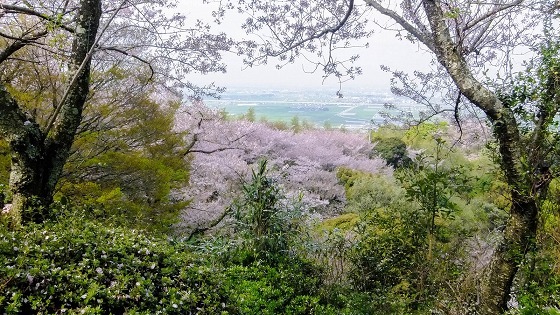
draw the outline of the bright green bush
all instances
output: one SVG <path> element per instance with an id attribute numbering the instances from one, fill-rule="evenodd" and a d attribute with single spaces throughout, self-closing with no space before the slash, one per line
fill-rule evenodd
<path id="1" fill-rule="evenodd" d="M 285 262 L 274 267 L 265 267 L 265 265 L 253 264 L 246 266 L 237 265 L 227 268 L 225 276 L 228 280 L 225 284 L 229 300 L 235 307 L 236 313 L 245 314 L 312 314 L 314 308 L 320 307 L 319 299 L 316 295 L 320 284 L 317 269 L 310 264 L 299 260 L 286 260 Z"/>
<path id="2" fill-rule="evenodd" d="M 350 275 L 355 291 L 363 293 L 368 292 L 370 306 L 384 314 L 425 313 L 437 307 L 436 303 L 448 305 L 455 301 L 439 300 L 447 297 L 443 286 L 459 280 L 468 268 L 468 261 L 464 259 L 465 240 L 473 231 L 479 217 L 473 216 L 470 210 L 465 217 L 462 206 L 467 207 L 468 202 L 463 201 L 462 196 L 468 196 L 470 182 L 462 169 L 448 169 L 440 156 L 429 158 L 419 159 L 414 168 L 402 169 L 395 173 L 399 181 L 389 177 L 368 174 L 341 168 L 337 174 L 340 180 L 345 186 L 348 203 L 346 210 L 360 215 L 359 223 L 352 233 L 355 243 L 349 256 L 352 264 Z M 464 291 L 466 304 L 470 303 L 469 288 Z"/>
<path id="3" fill-rule="evenodd" d="M 201 265 L 179 244 L 174 244 L 147 236 L 137 231 L 109 227 L 82 220 L 72 220 L 43 227 L 30 226 L 16 232 L 3 232 L 0 238 L 1 282 L 4 286 L 0 288 L 0 308 L 8 314 L 54 313 L 58 312 L 100 314 L 132 312 L 178 314 L 201 307 L 207 313 L 220 312 L 223 308 L 220 303 L 206 304 L 205 301 L 221 300 L 220 288 L 206 285 L 214 281 L 215 273 Z"/>
<path id="4" fill-rule="evenodd" d="M 317 230 L 321 231 L 325 231 L 332 232 L 335 230 L 349 231 L 355 227 L 359 221 L 359 215 L 355 213 L 347 213 L 331 218 L 324 220 L 317 226 Z"/>
<path id="5" fill-rule="evenodd" d="M 404 192 L 395 179 L 389 176 L 378 174 L 373 174 L 366 172 L 355 170 L 345 167 L 338 167 L 336 175 L 340 184 L 344 185 L 347 202 L 347 208 L 357 211 L 348 211 L 358 213 L 386 206 L 404 197 Z"/>
<path id="6" fill-rule="evenodd" d="M 144 95 L 130 100 L 130 107 L 120 113 L 118 120 L 105 128 L 87 130 L 78 134 L 73 146 L 74 153 L 65 165 L 65 174 L 59 183 L 59 191 L 56 197 L 70 200 L 73 204 L 90 207 L 92 215 L 99 218 L 105 218 L 133 228 L 148 229 L 161 232 L 168 232 L 172 224 L 177 222 L 179 212 L 186 207 L 189 201 L 172 198 L 172 191 L 187 186 L 189 178 L 189 161 L 180 153 L 187 145 L 184 139 L 185 133 L 174 131 L 175 114 L 178 109 L 177 104 L 171 103 L 162 105 Z M 111 112 L 114 108 L 108 105 L 100 105 L 98 110 Z"/>
<path id="7" fill-rule="evenodd" d="M 446 121 L 441 121 L 439 122 L 424 122 L 418 125 L 410 127 L 405 133 L 403 137 L 404 142 L 411 147 L 417 148 L 421 148 L 425 149 L 433 146 L 434 135 L 439 134 L 439 135 L 444 134 L 447 132 L 449 125 Z"/>

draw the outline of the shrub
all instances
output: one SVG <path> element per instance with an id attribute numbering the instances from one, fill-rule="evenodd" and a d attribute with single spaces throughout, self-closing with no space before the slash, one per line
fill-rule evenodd
<path id="1" fill-rule="evenodd" d="M 327 231 L 331 232 L 336 229 L 344 231 L 349 231 L 355 227 L 359 220 L 359 215 L 355 213 L 346 213 L 323 221 L 319 224 L 318 229 Z"/>
<path id="2" fill-rule="evenodd" d="M 355 238 L 355 244 L 349 256 L 352 266 L 350 277 L 356 290 L 363 293 L 368 292 L 371 298 L 369 302 L 373 308 L 384 314 L 397 314 L 415 312 L 426 312 L 435 305 L 440 298 L 446 298 L 441 290 L 442 285 L 452 283 L 458 280 L 469 265 L 463 258 L 465 228 L 461 226 L 464 222 L 457 204 L 452 199 L 458 191 L 465 190 L 466 180 L 463 173 L 440 166 L 433 169 L 434 165 L 442 162 L 436 159 L 435 163 L 418 163 L 414 169 L 402 169 L 396 172 L 399 182 L 392 178 L 340 168 L 337 174 L 341 182 L 345 185 L 348 202 L 346 210 L 360 214 L 360 219 L 356 227 L 352 232 Z"/>
<path id="3" fill-rule="evenodd" d="M 188 201 L 177 197 L 176 191 L 185 188 L 189 180 L 189 161 L 181 154 L 189 144 L 183 139 L 186 133 L 174 131 L 174 122 L 178 104 L 161 104 L 145 96 L 130 99 L 130 108 L 123 109 L 119 116 L 119 120 L 104 128 L 83 131 L 78 134 L 73 146 L 74 152 L 66 163 L 64 175 L 60 181 L 57 198 L 66 198 L 76 204 L 89 206 L 93 214 L 99 217 L 109 218 L 129 227 L 156 230 L 163 232 L 168 232 L 172 224 L 178 221 L 179 212 L 188 205 Z"/>
<path id="4" fill-rule="evenodd" d="M 405 142 L 399 138 L 395 137 L 391 137 L 387 138 L 379 138 L 374 140 L 375 146 L 372 152 L 372 155 L 377 155 L 387 162 L 386 163 L 394 168 L 404 167 L 408 167 L 412 164 L 412 160 L 408 157 L 407 152 L 407 148 Z"/>
<path id="5" fill-rule="evenodd" d="M 317 294 L 320 285 L 317 268 L 308 262 L 295 258 L 286 260 L 273 266 L 258 262 L 243 265 L 235 264 L 222 264 L 179 240 L 153 237 L 139 231 L 113 227 L 76 216 L 42 226 L 32 224 L 17 231 L 0 230 L 0 308 L 6 314 L 52 314 L 56 313 L 77 314 L 239 314 L 339 314 L 331 306 L 323 305 Z"/>
<path id="6" fill-rule="evenodd" d="M 193 255 L 189 254 L 184 245 L 150 237 L 138 231 L 110 227 L 75 218 L 43 227 L 32 225 L 15 232 L 3 232 L 0 238 L 0 297 L 0 308 L 8 314 L 57 313 L 119 314 L 137 312 L 147 314 L 179 314 L 191 311 L 214 314 L 227 308 L 220 303 L 227 301 L 221 287 L 213 284 L 218 281 L 215 271 L 200 263 Z"/>
<path id="7" fill-rule="evenodd" d="M 267 175 L 267 160 L 261 160 L 258 164 L 257 170 L 253 170 L 251 181 L 243 185 L 243 196 L 232 205 L 235 211 L 236 226 L 245 242 L 245 248 L 250 248 L 254 253 L 257 259 L 264 259 L 271 262 L 284 259 L 288 252 L 291 243 L 298 233 L 298 221 L 303 217 L 297 202 L 289 201 L 283 194 L 273 178 Z"/>
<path id="8" fill-rule="evenodd" d="M 383 175 L 375 175 L 368 173 L 354 170 L 342 167 L 337 169 L 337 176 L 340 182 L 344 185 L 347 201 L 347 211 L 357 213 L 364 213 L 381 207 L 385 207 L 399 200 L 404 198 L 404 191 L 393 178 Z"/>

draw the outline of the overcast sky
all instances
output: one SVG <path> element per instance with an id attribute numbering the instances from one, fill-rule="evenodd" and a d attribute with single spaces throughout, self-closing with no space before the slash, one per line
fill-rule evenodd
<path id="1" fill-rule="evenodd" d="M 397 39 L 394 32 L 384 31 L 378 31 L 368 40 L 370 48 L 357 48 L 361 56 L 356 65 L 362 67 L 364 74 L 351 81 L 344 83 L 343 89 L 357 89 L 389 90 L 390 75 L 380 69 L 380 65 L 387 65 L 393 69 L 406 70 L 428 70 L 431 58 L 429 54 L 419 49 L 418 46 L 407 41 Z M 311 69 L 311 65 L 302 60 L 277 71 L 273 64 L 245 69 L 240 58 L 232 54 L 224 56 L 224 60 L 228 66 L 228 72 L 225 74 L 193 75 L 191 79 L 195 84 L 215 82 L 218 86 L 233 87 L 253 87 L 263 89 L 296 88 L 307 89 L 337 89 L 338 81 L 334 78 L 323 81 L 320 73 L 312 74 L 305 73 L 306 69 Z M 210 18 L 211 5 L 202 4 L 202 0 L 183 0 L 185 4 L 183 9 L 188 18 Z M 245 35 L 240 27 L 240 17 L 232 16 L 222 26 L 230 36 L 240 36 Z"/>

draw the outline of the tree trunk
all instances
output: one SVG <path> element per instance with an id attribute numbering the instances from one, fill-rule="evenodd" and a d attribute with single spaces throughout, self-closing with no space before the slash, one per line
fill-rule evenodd
<path id="1" fill-rule="evenodd" d="M 31 128 L 17 141 L 10 141 L 12 157 L 10 176 L 10 189 L 12 193 L 12 225 L 17 226 L 24 222 L 30 221 L 39 222 L 43 216 L 43 211 L 50 203 L 48 196 L 44 195 L 42 189 L 43 176 L 45 172 L 44 168 L 44 148 L 42 144 L 42 136 L 39 132 L 38 126 L 33 126 L 37 128 Z M 31 122 L 27 119 L 26 122 Z"/>
<path id="2" fill-rule="evenodd" d="M 6 138 L 10 146 L 12 163 L 10 175 L 10 189 L 13 197 L 12 204 L 12 208 L 9 214 L 11 223 L 14 227 L 21 224 L 23 210 L 29 207 L 32 199 L 40 199 L 40 189 L 41 175 L 36 168 L 43 164 L 41 160 L 44 153 L 43 144 L 43 137 L 38 125 L 32 122 L 31 118 L 26 115 L 21 111 L 16 102 L 6 90 L 4 86 L 0 86 L 0 127 L 1 135 Z"/>
<path id="3" fill-rule="evenodd" d="M 0 135 L 8 141 L 11 150 L 12 158 L 10 178 L 10 188 L 13 198 L 12 202 L 11 219 L 12 225 L 16 227 L 27 221 L 42 221 L 48 213 L 48 208 L 52 201 L 56 186 L 61 175 L 63 167 L 68 157 L 78 127 L 82 119 L 82 112 L 89 89 L 89 81 L 91 58 L 89 52 L 94 45 L 101 15 L 101 0 L 81 0 L 76 17 L 77 21 L 69 64 L 71 70 L 75 71 L 75 79 L 68 88 L 67 96 L 60 105 L 60 114 L 51 129 L 49 125 L 45 132 L 34 122 L 33 118 L 26 114 L 11 96 L 4 86 L 0 84 Z"/>
<path id="4" fill-rule="evenodd" d="M 423 5 L 430 24 L 433 36 L 433 50 L 438 60 L 445 68 L 463 95 L 479 108 L 483 110 L 492 123 L 494 134 L 498 142 L 501 159 L 500 163 L 509 186 L 512 205 L 509 218 L 503 234 L 503 238 L 494 253 L 485 275 L 481 297 L 480 310 L 482 314 L 500 314 L 507 310 L 507 303 L 510 297 L 513 280 L 536 234 L 538 209 L 536 197 L 531 190 L 531 181 L 526 174 L 522 161 L 522 147 L 517 122 L 511 109 L 505 106 L 495 94 L 480 83 L 474 76 L 470 70 L 459 46 L 453 42 L 442 11 L 440 4 L 437 0 L 423 0 Z"/>
<path id="5" fill-rule="evenodd" d="M 537 206 L 534 200 L 529 199 L 524 202 L 522 197 L 514 197 L 510 215 L 503 233 L 503 238 L 493 255 L 489 266 L 484 285 L 482 289 L 482 304 L 480 310 L 482 314 L 502 314 L 508 309 L 507 304 L 510 299 L 512 284 L 519 267 L 533 243 L 536 234 L 537 226 Z"/>

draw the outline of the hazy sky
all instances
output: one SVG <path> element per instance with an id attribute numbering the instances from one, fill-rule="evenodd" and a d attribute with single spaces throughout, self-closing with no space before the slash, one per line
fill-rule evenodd
<path id="1" fill-rule="evenodd" d="M 361 89 L 384 90 L 389 89 L 390 74 L 381 71 L 380 65 L 386 65 L 394 69 L 413 71 L 417 69 L 423 70 L 428 69 L 431 56 L 418 48 L 418 46 L 407 41 L 397 39 L 394 32 L 384 31 L 378 31 L 367 41 L 371 44 L 369 48 L 357 48 L 361 57 L 355 65 L 362 67 L 364 74 L 351 81 L 344 83 L 343 89 L 350 89 L 357 88 Z M 309 74 L 304 71 L 312 68 L 310 64 L 302 60 L 279 70 L 274 67 L 274 63 L 245 70 L 240 58 L 232 54 L 223 56 L 228 66 L 227 74 L 192 75 L 191 80 L 195 83 L 207 83 L 214 82 L 220 86 L 233 87 L 254 87 L 267 89 L 292 88 L 337 89 L 338 81 L 334 78 L 323 81 L 320 73 Z M 198 18 L 209 18 L 211 6 L 202 4 L 202 0 L 186 0 L 183 10 L 187 17 Z M 231 16 L 222 26 L 230 36 L 243 36 L 244 34 L 240 27 L 241 19 L 237 16 Z"/>

